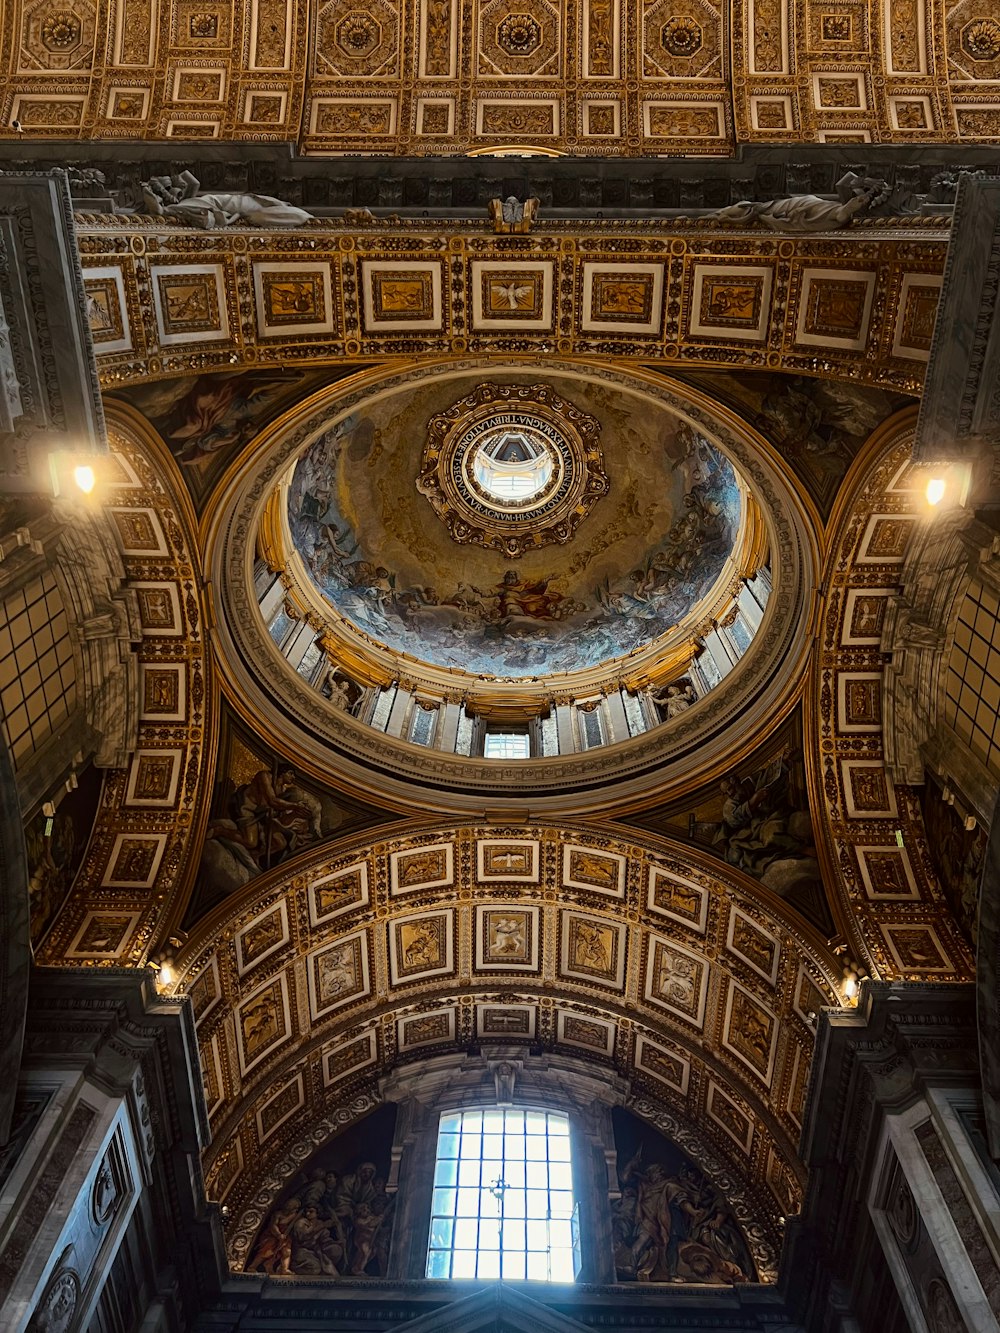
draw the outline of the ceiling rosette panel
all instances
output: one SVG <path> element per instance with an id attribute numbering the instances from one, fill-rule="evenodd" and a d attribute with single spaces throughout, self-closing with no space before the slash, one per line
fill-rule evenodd
<path id="1" fill-rule="evenodd" d="M 739 143 L 981 141 L 999 138 L 1000 24 L 987 0 L 933 7 L 929 0 L 809 0 L 796 10 L 789 0 L 746 0 L 730 6 L 708 0 L 651 0 L 641 7 L 619 0 L 475 0 L 159 0 L 7 0 L 4 9 L 0 135 L 92 139 L 292 141 L 307 153 L 463 154 L 518 148 L 572 155 L 732 155 Z"/>

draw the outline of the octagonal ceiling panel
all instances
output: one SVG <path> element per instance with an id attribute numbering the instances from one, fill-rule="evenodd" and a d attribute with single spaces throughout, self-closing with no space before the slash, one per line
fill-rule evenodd
<path id="1" fill-rule="evenodd" d="M 333 0 L 320 8 L 317 32 L 317 67 L 328 74 L 358 77 L 374 74 L 389 75 L 395 73 L 398 63 L 399 14 L 397 8 L 387 0 L 368 0 L 363 5 L 356 0 Z"/>
<path id="2" fill-rule="evenodd" d="M 488 0 L 480 9 L 478 71 L 481 76 L 539 76 L 558 77 L 560 73 L 561 36 L 561 18 L 558 7 L 545 0 Z"/>
<path id="3" fill-rule="evenodd" d="M 589 0 L 569 10 L 562 0 L 370 0 L 126 0 L 96 8 L 90 0 L 3 0 L 5 44 L 0 50 L 0 133 L 55 138 L 216 139 L 293 142 L 305 153 L 457 154 L 514 148 L 569 155 L 732 155 L 739 143 L 755 142 L 861 143 L 1000 139 L 1000 111 L 991 85 L 997 80 L 997 16 L 987 0 L 933 6 L 930 0 L 892 0 L 870 8 L 860 0 L 806 0 L 797 12 L 789 0 L 742 0 L 727 8 L 712 0 L 651 0 L 640 15 L 624 0 Z M 92 67 L 95 49 L 103 53 L 92 80 L 74 82 L 67 76 Z"/>

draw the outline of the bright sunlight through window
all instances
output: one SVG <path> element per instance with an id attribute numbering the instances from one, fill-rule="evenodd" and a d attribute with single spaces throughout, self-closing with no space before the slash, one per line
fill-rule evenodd
<path id="1" fill-rule="evenodd" d="M 526 759 L 530 757 L 530 739 L 527 733 L 503 732 L 487 732 L 484 742 L 484 757 L 496 759 Z"/>
<path id="2" fill-rule="evenodd" d="M 491 437 L 477 449 L 474 460 L 475 475 L 479 484 L 489 495 L 502 500 L 524 500 L 538 493 L 547 485 L 552 475 L 554 465 L 552 457 L 538 442 L 516 433 L 505 432 L 498 438 Z"/>
<path id="3" fill-rule="evenodd" d="M 566 1116 L 554 1112 L 513 1109 L 495 1109 L 445 1113 L 440 1119 L 426 1274 L 428 1278 L 530 1280 L 572 1282 L 580 1269 L 579 1216 L 573 1197 L 569 1123 Z"/>

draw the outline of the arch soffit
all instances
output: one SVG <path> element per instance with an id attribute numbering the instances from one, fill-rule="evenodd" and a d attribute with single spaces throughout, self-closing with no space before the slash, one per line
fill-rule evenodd
<path id="1" fill-rule="evenodd" d="M 888 980 L 963 981 L 974 975 L 972 955 L 946 904 L 930 856 L 918 797 L 910 786 L 895 782 L 889 765 L 884 731 L 891 645 L 885 637 L 909 555 L 924 539 L 932 521 L 922 497 L 931 467 L 910 461 L 917 409 L 908 406 L 878 427 L 849 471 L 828 528 L 819 639 L 806 692 L 806 716 L 815 722 L 810 737 L 810 790 L 837 917 L 848 922 L 854 954 L 874 975 Z"/>
<path id="2" fill-rule="evenodd" d="M 422 827 L 377 840 L 359 838 L 312 855 L 259 882 L 205 921 L 177 960 L 174 992 L 190 994 L 195 1012 L 213 1135 L 206 1166 L 210 1191 L 234 1211 L 232 1237 L 250 1235 L 244 1211 L 260 1212 L 263 1194 L 280 1188 L 278 1161 L 289 1139 L 316 1148 L 317 1134 L 332 1132 L 331 1107 L 356 1108 L 351 1119 L 375 1103 L 378 1076 L 400 1063 L 479 1045 L 501 1045 L 588 1059 L 628 1079 L 632 1097 L 653 1112 L 705 1130 L 708 1142 L 750 1188 L 769 1190 L 772 1208 L 793 1212 L 804 1181 L 795 1150 L 813 1045 L 811 1013 L 838 1000 L 839 966 L 815 932 L 789 915 L 770 891 L 692 848 L 654 837 L 624 840 L 593 824 L 565 823 L 558 830 L 539 824 Z"/>
<path id="3" fill-rule="evenodd" d="M 137 611 L 140 694 L 138 745 L 127 768 L 109 771 L 87 851 L 72 890 L 41 945 L 36 961 L 45 965 L 142 965 L 166 914 L 179 910 L 189 891 L 198 865 L 194 853 L 207 817 L 216 749 L 215 682 L 206 641 L 206 621 L 194 509 L 168 451 L 152 427 L 135 411 L 115 402 L 106 404 L 110 451 L 103 462 L 101 482 L 111 539 L 117 544 Z"/>

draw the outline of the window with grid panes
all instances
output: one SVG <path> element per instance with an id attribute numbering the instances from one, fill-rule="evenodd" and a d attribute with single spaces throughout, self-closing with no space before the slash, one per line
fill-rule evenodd
<path id="1" fill-rule="evenodd" d="M 579 1213 L 573 1192 L 570 1125 L 567 1116 L 553 1111 L 495 1108 L 445 1113 L 440 1118 L 426 1270 L 428 1278 L 572 1282 L 581 1268 Z"/>
<path id="2" fill-rule="evenodd" d="M 484 757 L 499 759 L 526 759 L 530 757 L 530 738 L 527 732 L 499 731 L 490 731 L 486 733 L 484 744 Z"/>

